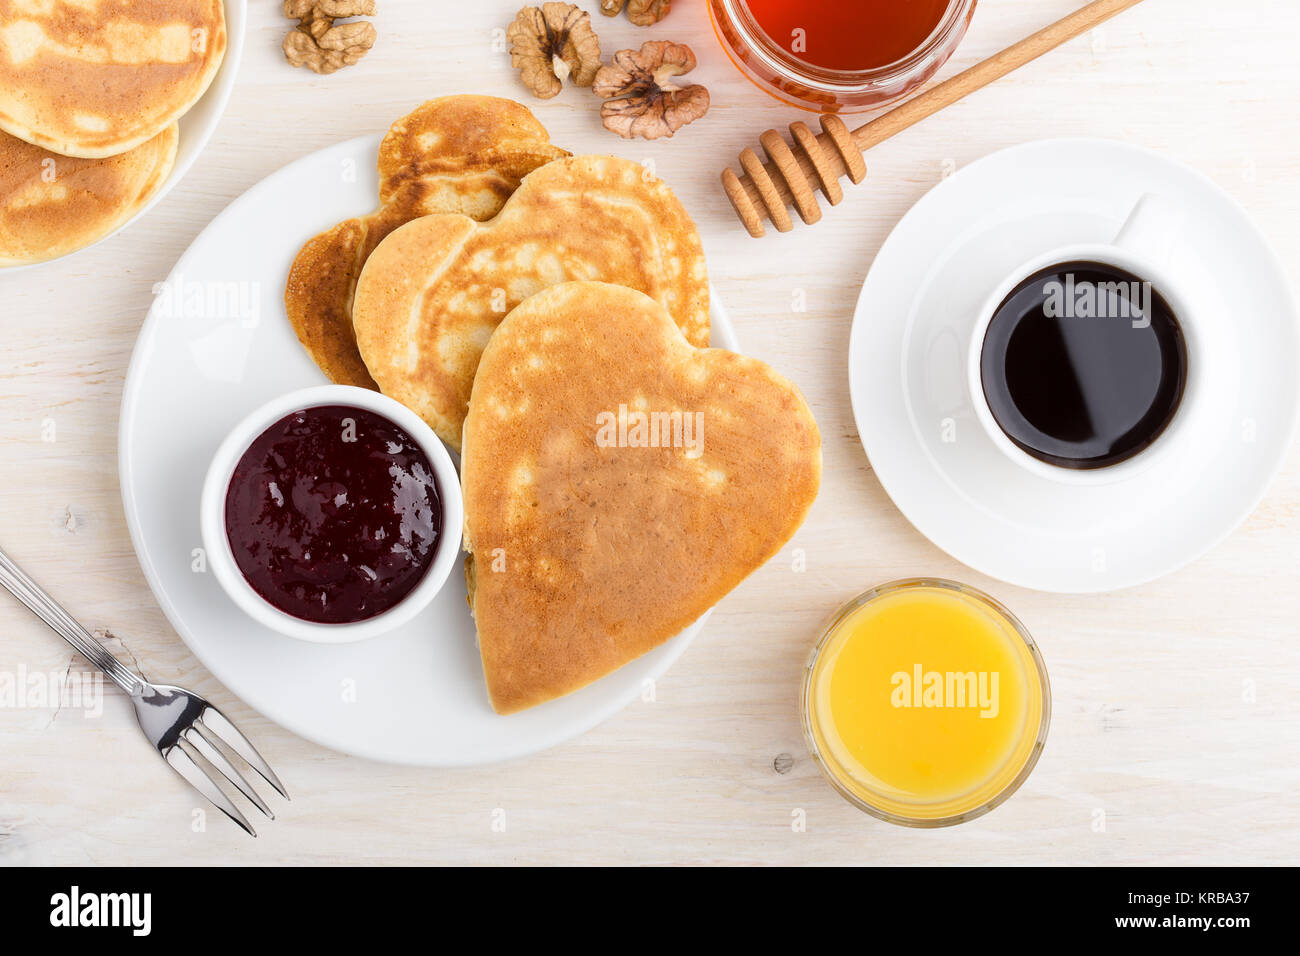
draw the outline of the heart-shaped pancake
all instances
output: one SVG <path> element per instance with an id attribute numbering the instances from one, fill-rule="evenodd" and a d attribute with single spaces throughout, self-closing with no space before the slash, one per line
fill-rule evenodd
<path id="1" fill-rule="evenodd" d="M 353 295 L 361 269 L 376 246 L 397 227 L 424 215 L 458 213 L 483 221 L 496 215 L 527 173 L 569 153 L 551 144 L 546 130 L 526 107 L 509 99 L 474 95 L 455 95 L 430 100 L 392 125 L 378 149 L 379 208 L 369 215 L 344 221 L 308 241 L 295 258 L 285 290 L 285 308 L 299 339 L 322 371 L 335 383 L 377 388 L 358 352 L 352 324 Z"/>
<path id="2" fill-rule="evenodd" d="M 821 436 L 799 389 L 761 362 L 732 352 L 692 347 L 663 307 L 641 292 L 596 281 L 556 285 L 523 301 L 496 330 L 482 355 L 465 424 L 462 469 L 467 580 L 489 695 L 497 712 L 511 713 L 575 691 L 679 634 L 780 549 L 799 527 L 817 495 L 821 469 Z"/>
<path id="3" fill-rule="evenodd" d="M 693 221 L 671 190 L 638 163 L 609 156 L 581 156 L 555 161 L 529 174 L 495 219 L 481 225 L 464 216 L 429 216 L 394 230 L 371 255 L 357 284 L 352 321 L 363 360 L 382 391 L 419 413 L 449 446 L 459 449 L 462 426 L 479 358 L 495 328 L 509 311 L 534 292 L 569 280 L 601 280 L 646 292 L 668 310 L 692 344 L 704 346 L 709 342 L 708 283 L 702 245 Z"/>

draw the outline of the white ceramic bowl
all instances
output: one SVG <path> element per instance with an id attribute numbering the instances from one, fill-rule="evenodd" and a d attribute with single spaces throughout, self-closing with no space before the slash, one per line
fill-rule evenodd
<path id="1" fill-rule="evenodd" d="M 302 389 L 282 395 L 253 411 L 231 430 L 215 453 L 203 485 L 200 504 L 201 533 L 209 567 L 225 592 L 241 609 L 260 624 L 294 638 L 318 643 L 341 644 L 373 637 L 407 623 L 431 602 L 458 561 L 463 523 L 463 508 L 459 476 L 448 452 L 429 426 L 405 406 L 375 391 L 348 386 L 328 385 Z M 281 611 L 258 594 L 249 584 L 236 564 L 225 526 L 225 499 L 232 473 L 251 443 L 273 424 L 295 411 L 327 405 L 353 406 L 378 414 L 402 428 L 426 452 L 435 473 L 442 507 L 442 522 L 434 559 L 421 581 L 399 604 L 376 616 L 355 623 L 329 624 L 306 621 Z"/>
<path id="2" fill-rule="evenodd" d="M 247 14 L 247 0 L 224 0 L 227 40 L 227 48 L 218 71 L 203 95 L 180 119 L 176 158 L 173 167 L 161 188 L 129 219 L 98 240 L 54 258 L 28 264 L 7 267 L 0 271 L 8 273 L 35 268 L 65 259 L 110 239 L 145 215 L 164 198 L 186 174 L 206 146 L 222 117 L 233 89 L 242 55 Z"/>

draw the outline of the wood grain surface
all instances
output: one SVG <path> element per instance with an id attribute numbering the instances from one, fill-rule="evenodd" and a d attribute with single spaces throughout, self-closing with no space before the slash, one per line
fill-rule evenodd
<path id="1" fill-rule="evenodd" d="M 255 740 L 296 796 L 253 842 L 213 812 L 198 826 L 199 798 L 148 750 L 125 700 L 107 688 L 100 716 L 52 706 L 0 706 L 0 862 L 33 864 L 712 863 L 960 864 L 1295 863 L 1300 857 L 1300 460 L 1293 452 L 1258 512 L 1208 556 L 1158 583 L 1105 596 L 1069 597 L 1021 591 L 971 572 L 928 543 L 893 506 L 874 477 L 851 418 L 845 362 L 854 300 L 875 253 L 899 217 L 946 173 L 1001 148 L 1048 136 L 1110 136 L 1154 148 L 1209 175 L 1248 208 L 1296 280 L 1300 275 L 1300 78 L 1295 52 L 1300 8 L 1293 0 L 1151 0 L 871 151 L 868 177 L 816 226 L 750 240 L 719 189 L 717 173 L 764 130 L 798 118 L 738 76 L 715 43 L 701 0 L 681 0 L 657 28 L 594 16 L 606 55 L 653 37 L 692 44 L 714 106 L 670 141 L 626 143 L 602 129 L 591 92 L 571 88 L 547 103 L 530 100 L 499 43 L 515 3 L 379 0 L 379 44 L 361 64 L 325 78 L 287 66 L 278 47 L 287 25 L 275 0 L 254 0 L 240 78 L 220 129 L 188 176 L 147 218 L 84 254 L 1 278 L 0 545 L 150 679 L 192 687 L 225 708 Z M 652 161 L 699 221 L 713 277 L 746 350 L 794 379 L 804 390 L 825 435 L 825 485 L 807 523 L 785 551 L 723 601 L 694 645 L 658 684 L 655 702 L 639 702 L 572 743 L 522 761 L 474 770 L 434 771 L 376 765 L 309 745 L 253 712 L 205 672 L 168 626 L 141 574 L 124 523 L 115 460 L 118 408 L 130 352 L 153 293 L 185 247 L 224 205 L 283 164 L 339 140 L 380 131 L 424 98 L 479 91 L 528 101 L 560 145 Z M 1021 793 L 985 819 L 941 832 L 915 832 L 872 821 L 847 805 L 820 778 L 803 745 L 796 704 L 799 675 L 818 624 L 841 601 L 870 585 L 919 573 L 964 579 L 1004 600 L 1038 637 L 1053 680 L 1055 715 L 1045 755 Z M 969 36 L 941 80 L 1071 11 L 1077 0 L 982 0 Z M 89 667 L 16 602 L 0 594 L 0 674 L 83 672 Z M 806 570 L 794 570 L 794 548 L 804 549 Z"/>

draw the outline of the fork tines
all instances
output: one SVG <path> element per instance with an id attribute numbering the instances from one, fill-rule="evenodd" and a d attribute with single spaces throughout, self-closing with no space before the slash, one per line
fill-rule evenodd
<path id="1" fill-rule="evenodd" d="M 285 799 L 290 799 L 282 783 L 261 755 L 231 721 L 215 707 L 205 702 L 203 709 L 190 726 L 180 733 L 178 741 L 163 754 L 166 762 L 214 805 L 249 834 L 256 837 L 256 831 L 236 805 L 219 786 L 219 779 L 226 779 L 270 820 L 275 815 L 253 787 L 221 750 L 219 744 L 224 744 L 265 780 Z"/>

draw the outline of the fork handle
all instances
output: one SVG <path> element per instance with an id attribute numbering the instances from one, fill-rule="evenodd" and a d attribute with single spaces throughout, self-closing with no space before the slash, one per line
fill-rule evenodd
<path id="1" fill-rule="evenodd" d="M 131 696 L 144 690 L 146 682 L 122 665 L 103 644 L 81 625 L 28 575 L 18 567 L 4 551 L 0 549 L 0 583 L 72 646 Z"/>

